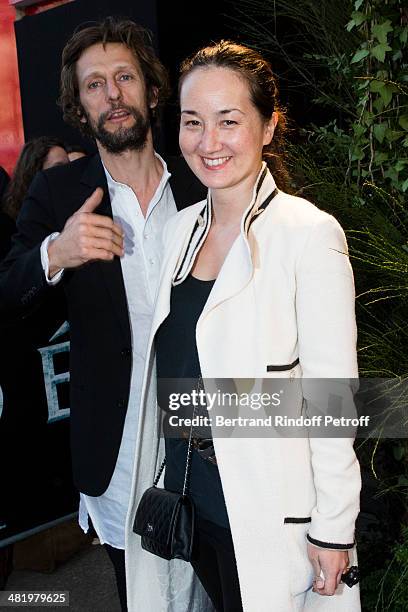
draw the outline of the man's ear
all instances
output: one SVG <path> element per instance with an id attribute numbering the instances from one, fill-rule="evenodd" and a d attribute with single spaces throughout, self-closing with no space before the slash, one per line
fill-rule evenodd
<path id="1" fill-rule="evenodd" d="M 156 107 L 158 103 L 158 96 L 159 90 L 158 92 L 158 87 L 154 86 L 152 86 L 149 93 L 148 100 L 148 104 L 150 109 L 152 109 Z"/>
<path id="2" fill-rule="evenodd" d="M 76 112 L 81 123 L 87 123 L 87 117 L 81 105 L 77 110 Z"/>

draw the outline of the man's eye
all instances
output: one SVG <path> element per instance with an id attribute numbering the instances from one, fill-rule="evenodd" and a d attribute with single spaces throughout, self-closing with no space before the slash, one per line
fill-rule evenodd
<path id="1" fill-rule="evenodd" d="M 100 81 L 94 81 L 88 84 L 88 89 L 94 89 L 98 88 L 101 83 Z"/>
<path id="2" fill-rule="evenodd" d="M 132 79 L 132 76 L 129 74 L 123 74 L 118 78 L 123 81 L 127 81 Z"/>
<path id="3" fill-rule="evenodd" d="M 227 126 L 237 125 L 237 121 L 232 120 L 228 119 L 227 119 L 223 121 L 223 124 Z"/>

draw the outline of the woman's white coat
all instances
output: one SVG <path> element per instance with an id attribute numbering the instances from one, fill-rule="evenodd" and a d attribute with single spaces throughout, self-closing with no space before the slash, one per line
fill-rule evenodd
<path id="1" fill-rule="evenodd" d="M 243 218 L 240 234 L 229 252 L 195 329 L 202 378 L 262 379 L 271 378 L 301 378 L 304 398 L 314 404 L 313 387 L 306 379 L 337 378 L 337 388 L 346 404 L 352 405 L 352 380 L 357 378 L 356 341 L 353 276 L 343 231 L 335 219 L 305 200 L 279 191 L 262 213 L 260 206 L 276 187 L 272 176 L 267 172 Z M 306 534 L 324 543 L 347 544 L 354 542 L 354 524 L 359 509 L 360 473 L 351 438 L 277 437 L 214 437 L 214 443 L 233 537 L 244 612 L 290 612 L 298 610 L 322 612 L 358 612 L 360 608 L 358 587 L 339 586 L 334 596 L 321 596 L 311 591 L 313 571 L 306 554 Z M 136 508 L 145 489 L 150 486 L 163 456 L 163 445 L 158 436 L 160 417 L 157 410 L 153 335 L 169 313 L 172 282 L 181 282 L 193 265 L 195 255 L 209 227 L 211 213 L 208 203 L 201 202 L 175 215 L 165 228 L 165 254 L 146 364 L 132 490 L 126 530 L 126 558 L 129 612 L 207 612 L 213 608 L 187 563 L 180 561 L 164 561 L 142 550 L 139 537 L 132 530 Z M 292 364 L 298 357 L 301 363 L 290 370 L 267 372 L 267 365 Z M 291 415 L 300 415 L 304 406 L 301 393 L 297 393 Z M 289 518 L 311 518 L 310 523 L 284 523 Z M 351 561 L 355 562 L 355 551 L 351 549 Z"/>

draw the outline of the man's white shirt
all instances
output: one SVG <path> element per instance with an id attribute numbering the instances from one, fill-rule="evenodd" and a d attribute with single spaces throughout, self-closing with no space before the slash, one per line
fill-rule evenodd
<path id="1" fill-rule="evenodd" d="M 132 368 L 129 400 L 121 444 L 114 472 L 107 490 L 97 498 L 80 493 L 79 522 L 84 531 L 88 531 L 88 515 L 101 542 L 124 550 L 124 529 L 130 494 L 134 452 L 137 433 L 140 400 L 147 345 L 153 314 L 154 300 L 158 284 L 162 252 L 161 233 L 166 222 L 177 210 L 169 182 L 170 175 L 164 160 L 156 153 L 163 166 L 163 175 L 144 217 L 135 193 L 128 185 L 115 181 L 105 169 L 114 220 L 124 229 L 124 255 L 121 259 L 121 264 L 127 300 L 132 340 Z M 63 271 L 51 280 L 48 277 L 48 262 L 47 249 L 49 240 L 59 234 L 53 234 L 43 242 L 41 249 L 42 264 L 48 282 L 53 285 L 60 280 Z"/>

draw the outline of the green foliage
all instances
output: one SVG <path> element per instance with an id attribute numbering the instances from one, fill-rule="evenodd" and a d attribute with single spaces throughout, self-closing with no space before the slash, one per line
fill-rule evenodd
<path id="1" fill-rule="evenodd" d="M 351 178 L 358 182 L 368 177 L 371 182 L 387 185 L 394 194 L 402 195 L 408 188 L 408 151 L 403 150 L 408 144 L 408 106 L 407 102 L 408 88 L 406 84 L 408 74 L 407 51 L 407 24 L 404 19 L 403 6 L 401 0 L 362 0 L 356 0 L 352 17 L 346 27 L 349 32 L 354 30 L 358 32 L 360 44 L 351 59 L 352 73 L 355 80 L 354 93 L 356 102 L 357 116 L 352 125 L 354 131 L 353 142 L 350 151 Z"/>
<path id="2" fill-rule="evenodd" d="M 374 184 L 380 184 L 401 200 L 408 189 L 408 55 L 407 51 L 408 13 L 403 0 L 356 0 L 352 2 L 337 0 L 318 2 L 314 0 L 298 0 L 294 3 L 289 0 L 242 0 L 234 5 L 236 19 L 252 46 L 272 57 L 279 56 L 287 64 L 291 77 L 289 88 L 307 90 L 314 103 L 331 109 L 341 116 L 342 126 L 349 138 L 349 157 L 346 177 L 350 186 L 359 186 L 367 179 Z M 285 27 L 279 29 L 279 22 L 285 19 Z"/>
<path id="3" fill-rule="evenodd" d="M 391 558 L 387 567 L 376 570 L 363 581 L 361 585 L 361 593 L 367 610 L 371 612 L 387 611 L 388 612 L 406 612 L 408 599 L 408 529 L 406 526 L 402 531 L 402 540 L 393 547 Z"/>

